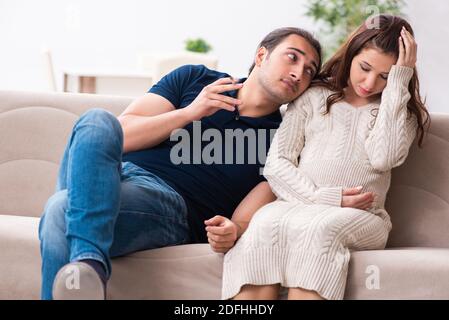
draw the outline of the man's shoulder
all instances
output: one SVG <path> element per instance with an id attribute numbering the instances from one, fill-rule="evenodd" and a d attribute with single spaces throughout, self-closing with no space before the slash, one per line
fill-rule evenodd
<path id="1" fill-rule="evenodd" d="M 199 64 L 187 64 L 178 67 L 167 74 L 151 89 L 156 91 L 155 87 L 171 87 L 175 90 L 181 91 L 190 89 L 192 85 L 197 85 L 204 86 L 209 84 L 221 78 L 228 76 L 226 73 L 221 72 L 207 68 L 205 65 Z"/>
<path id="2" fill-rule="evenodd" d="M 206 77 L 220 78 L 230 76 L 226 73 L 215 70 L 209 69 L 209 68 L 202 64 L 187 64 L 180 67 L 175 70 L 179 73 L 193 78 Z"/>

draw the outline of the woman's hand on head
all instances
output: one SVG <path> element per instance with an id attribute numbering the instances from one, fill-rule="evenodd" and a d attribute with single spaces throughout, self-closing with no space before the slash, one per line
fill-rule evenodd
<path id="1" fill-rule="evenodd" d="M 411 34 L 403 26 L 401 33 L 401 35 L 398 40 L 399 42 L 399 56 L 396 65 L 399 66 L 403 66 L 413 68 L 415 67 L 417 59 L 417 44 L 415 40 Z"/>

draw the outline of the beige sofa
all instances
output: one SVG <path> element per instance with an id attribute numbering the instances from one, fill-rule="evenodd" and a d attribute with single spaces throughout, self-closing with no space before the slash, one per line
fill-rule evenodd
<path id="1" fill-rule="evenodd" d="M 93 107 L 105 108 L 117 115 L 131 102 L 129 98 L 74 94 L 0 91 L 0 299 L 40 299 L 40 257 L 37 231 L 40 214 L 47 199 L 53 192 L 60 157 L 73 124 L 79 115 Z M 393 228 L 386 250 L 357 252 L 352 254 L 346 292 L 346 299 L 449 299 L 449 114 L 433 114 L 433 125 L 424 150 L 419 150 L 414 146 L 405 164 L 400 168 L 394 170 L 387 208 L 392 216 Z M 145 251 L 113 260 L 113 274 L 109 286 L 108 299 L 220 299 L 223 255 L 212 252 L 207 244 L 195 244 Z"/>

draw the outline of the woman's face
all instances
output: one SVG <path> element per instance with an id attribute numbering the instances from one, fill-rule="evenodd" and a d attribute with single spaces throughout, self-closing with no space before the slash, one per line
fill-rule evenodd
<path id="1" fill-rule="evenodd" d="M 397 59 L 396 57 L 390 54 L 386 54 L 377 49 L 369 48 L 365 48 L 357 55 L 353 59 L 351 64 L 349 81 L 348 82 L 349 87 L 359 98 L 366 99 L 373 98 L 382 92 L 386 85 L 389 72 L 392 66 L 396 63 Z"/>

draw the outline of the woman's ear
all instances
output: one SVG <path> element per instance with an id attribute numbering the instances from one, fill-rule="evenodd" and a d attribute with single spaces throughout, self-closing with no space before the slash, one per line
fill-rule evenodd
<path id="1" fill-rule="evenodd" d="M 255 65 L 259 67 L 261 67 L 260 66 L 262 62 L 265 58 L 268 52 L 268 50 L 264 47 L 260 47 L 257 51 L 255 59 Z"/>

